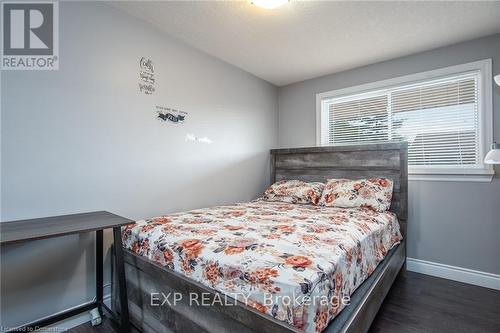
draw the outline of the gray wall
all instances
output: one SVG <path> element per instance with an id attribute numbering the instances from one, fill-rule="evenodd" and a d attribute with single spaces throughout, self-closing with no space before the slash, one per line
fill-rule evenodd
<path id="1" fill-rule="evenodd" d="M 491 183 L 452 182 L 409 181 L 409 209 L 408 256 L 414 258 L 498 274 L 500 273 L 500 179 L 497 175 Z M 493 58 L 493 73 L 500 74 L 500 33 L 493 36 L 367 66 L 305 81 L 279 88 L 279 147 L 315 146 L 315 95 L 318 93 L 372 82 L 488 58 Z M 500 142 L 500 88 L 495 85 L 493 98 L 494 112 L 494 138 Z"/>
<path id="2" fill-rule="evenodd" d="M 134 219 L 193 208 L 253 199 L 263 191 L 269 180 L 269 149 L 277 146 L 277 88 L 272 85 L 228 64 L 193 49 L 159 32 L 149 25 L 115 9 L 99 3 L 76 3 L 60 2 L 60 71 L 2 71 L 1 112 L 2 165 L 1 214 L 2 221 L 97 210 L 107 210 Z M 90 300 L 93 296 L 93 235 L 67 237 L 2 248 L 1 295 L 1 326 L 17 325 Z M 138 60 L 144 56 L 151 58 L 156 66 L 157 93 L 150 97 L 138 92 Z M 156 104 L 180 108 L 190 113 L 184 125 L 175 125 L 158 121 L 154 108 Z M 187 133 L 208 137 L 214 141 L 212 145 L 184 141 Z"/>
<path id="3" fill-rule="evenodd" d="M 302 82 L 278 89 L 269 84 L 225 63 L 195 50 L 157 31 L 149 25 L 103 4 L 62 2 L 60 6 L 60 71 L 1 72 L 1 220 L 9 220 L 104 209 L 135 219 L 173 211 L 251 199 L 261 193 L 268 181 L 268 149 L 278 145 L 277 127 L 280 147 L 315 145 L 315 93 L 486 58 L 493 58 L 494 72 L 500 73 L 500 35 Z M 500 179 L 496 178 L 492 183 L 410 182 L 410 201 L 409 256 L 494 273 L 500 273 Z M 2 248 L 0 322 L 3 327 L 20 324 L 90 300 L 93 295 L 93 235 L 64 237 L 56 241 L 47 240 Z M 154 96 L 142 96 L 137 90 L 138 58 L 149 56 L 156 64 L 157 92 Z M 177 126 L 155 120 L 154 108 L 156 104 L 181 108 L 190 113 L 185 124 Z M 500 91 L 496 88 L 494 98 L 495 139 L 500 142 Z M 188 132 L 213 139 L 216 143 L 209 145 L 184 141 Z M 279 125 L 277 117 L 279 99 Z"/>

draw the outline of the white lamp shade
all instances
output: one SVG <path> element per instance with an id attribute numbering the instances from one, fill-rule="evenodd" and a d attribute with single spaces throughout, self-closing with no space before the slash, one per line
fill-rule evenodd
<path id="1" fill-rule="evenodd" d="M 493 145 L 492 143 L 491 149 L 487 154 L 484 160 L 484 163 L 487 164 L 500 164 L 500 144 L 494 143 Z"/>
<path id="2" fill-rule="evenodd" d="M 498 76 L 497 74 L 494 78 L 495 81 L 498 86 L 500 86 L 500 73 Z"/>

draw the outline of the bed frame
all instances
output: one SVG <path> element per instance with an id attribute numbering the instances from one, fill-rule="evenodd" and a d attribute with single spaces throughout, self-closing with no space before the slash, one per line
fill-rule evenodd
<path id="1" fill-rule="evenodd" d="M 297 179 L 307 181 L 324 181 L 330 178 L 344 178 L 351 179 L 377 177 L 385 177 L 393 179 L 395 184 L 391 210 L 398 215 L 404 239 L 399 245 L 392 249 L 369 278 L 358 288 L 351 298 L 351 302 L 329 325 L 323 332 L 330 333 L 366 333 L 397 275 L 405 263 L 406 255 L 407 199 L 407 143 L 378 144 L 280 149 L 271 150 L 271 182 L 286 179 Z M 201 332 L 220 333 L 224 332 L 253 333 L 267 332 L 280 333 L 302 332 L 287 324 L 261 313 L 242 303 L 230 306 L 217 304 L 212 306 L 189 306 L 189 293 L 206 296 L 209 301 L 225 297 L 218 292 L 167 268 L 162 267 L 125 249 L 125 268 L 129 302 L 130 319 L 133 326 L 144 332 Z M 150 292 L 162 292 L 166 295 L 175 292 L 181 293 L 185 297 L 174 306 L 150 306 Z M 120 313 L 120 304 L 113 284 L 112 303 L 113 309 Z M 173 303 L 173 295 L 169 301 Z"/>

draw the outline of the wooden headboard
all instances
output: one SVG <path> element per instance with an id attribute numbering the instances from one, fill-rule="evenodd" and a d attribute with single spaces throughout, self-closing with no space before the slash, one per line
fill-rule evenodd
<path id="1" fill-rule="evenodd" d="M 390 210 L 397 214 L 403 234 L 406 235 L 408 191 L 407 150 L 407 143 L 402 143 L 369 144 L 361 145 L 331 146 L 320 147 L 271 149 L 271 182 L 296 179 L 311 182 L 315 181 L 324 182 L 328 179 L 333 178 L 358 179 L 362 178 L 381 177 L 392 179 L 394 183 L 393 197 Z"/>

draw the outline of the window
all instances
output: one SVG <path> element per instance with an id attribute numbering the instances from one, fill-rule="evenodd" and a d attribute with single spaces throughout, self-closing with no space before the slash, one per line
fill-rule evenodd
<path id="1" fill-rule="evenodd" d="M 472 180 L 491 180 L 492 168 L 482 163 L 486 148 L 492 140 L 491 82 L 491 59 L 467 64 L 346 89 L 318 94 L 318 144 L 325 145 L 380 143 L 394 141 L 408 141 L 409 174 L 415 175 L 412 179 L 435 179 L 432 175 L 455 180 L 467 176 Z M 441 175 L 454 175 L 448 177 Z"/>

